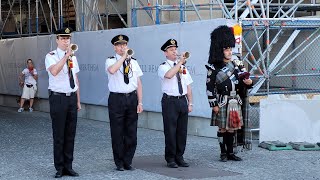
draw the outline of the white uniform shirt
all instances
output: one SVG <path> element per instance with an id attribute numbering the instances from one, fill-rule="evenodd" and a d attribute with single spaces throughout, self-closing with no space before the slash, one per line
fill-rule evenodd
<path id="1" fill-rule="evenodd" d="M 174 62 L 170 60 L 166 60 L 164 63 L 159 66 L 158 71 L 158 76 L 160 77 L 162 89 L 162 92 L 168 94 L 166 95 L 175 96 L 180 96 L 178 85 L 178 80 L 175 74 L 171 79 L 165 78 L 165 74 L 173 67 L 174 67 L 174 63 L 177 63 L 177 61 Z M 193 81 L 187 69 L 186 70 L 186 74 L 180 73 L 182 88 L 183 88 L 183 92 L 182 95 L 186 95 L 187 93 L 187 85 L 191 84 Z M 180 67 L 183 68 L 183 65 Z"/>
<path id="2" fill-rule="evenodd" d="M 68 71 L 67 63 L 66 62 L 62 69 L 56 76 L 53 76 L 49 70 L 49 67 L 53 65 L 58 63 L 65 55 L 66 51 L 60 50 L 62 49 L 57 48 L 57 50 L 55 50 L 47 54 L 45 60 L 45 64 L 49 77 L 49 85 L 48 89 L 53 90 L 51 91 L 62 93 L 66 93 L 75 92 L 78 88 L 76 81 L 77 76 L 75 75 L 80 71 L 77 60 L 75 56 L 72 57 L 73 66 L 72 70 L 74 81 L 75 87 L 72 89 L 70 86 Z"/>
<path id="3" fill-rule="evenodd" d="M 37 83 L 36 81 L 30 72 L 31 71 L 27 68 L 25 68 L 22 72 L 23 75 L 24 73 L 25 80 L 25 84 L 32 85 L 36 85 Z M 37 71 L 34 67 L 33 72 L 34 73 L 32 74 L 37 75 Z"/>
<path id="4" fill-rule="evenodd" d="M 129 78 L 129 82 L 127 85 L 124 81 L 123 69 L 123 65 L 119 68 L 120 69 L 113 74 L 111 74 L 108 70 L 108 68 L 117 62 L 121 57 L 120 55 L 119 56 L 117 53 L 115 57 L 106 59 L 105 68 L 106 73 L 107 71 L 108 77 L 108 87 L 110 92 L 123 93 L 129 93 L 137 89 L 138 85 L 138 77 L 142 76 L 143 74 L 141 69 L 137 61 L 133 59 L 130 60 L 132 72 L 130 69 L 128 76 Z"/>

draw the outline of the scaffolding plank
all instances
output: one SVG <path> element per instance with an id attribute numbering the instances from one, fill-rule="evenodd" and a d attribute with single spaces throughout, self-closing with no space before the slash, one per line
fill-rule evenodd
<path id="1" fill-rule="evenodd" d="M 289 143 L 293 148 L 294 149 L 300 151 L 318 151 L 320 150 L 320 146 L 319 148 L 318 144 L 316 144 L 305 142 L 291 142 Z"/>
<path id="2" fill-rule="evenodd" d="M 281 142 L 279 141 L 264 141 L 259 144 L 259 147 L 270 150 L 271 151 L 287 150 L 292 150 L 293 148 L 290 144 Z"/>
<path id="3" fill-rule="evenodd" d="M 297 19 L 293 20 L 295 19 L 290 20 L 289 17 L 287 20 L 278 18 L 280 19 L 275 18 L 275 20 L 270 20 L 272 19 L 265 20 L 262 18 L 258 19 L 260 18 L 252 19 L 254 18 L 248 18 L 242 21 L 242 26 L 244 29 L 251 28 L 252 28 L 253 23 L 256 27 L 262 26 L 260 27 L 265 27 L 265 22 L 267 22 L 270 24 L 270 28 L 280 28 L 278 27 L 287 28 L 285 27 L 290 28 L 288 27 L 295 28 L 301 28 L 299 29 L 308 28 L 317 28 L 320 26 L 320 22 L 319 18 L 314 18 L 314 20 L 310 19 L 303 19 L 301 20 Z"/>

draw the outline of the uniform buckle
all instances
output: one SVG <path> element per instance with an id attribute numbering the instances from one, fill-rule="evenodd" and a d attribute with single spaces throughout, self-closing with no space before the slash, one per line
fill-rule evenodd
<path id="1" fill-rule="evenodd" d="M 230 96 L 236 96 L 236 91 L 230 91 Z"/>
<path id="2" fill-rule="evenodd" d="M 71 95 L 70 91 L 69 93 L 66 93 L 66 96 L 71 96 Z"/>

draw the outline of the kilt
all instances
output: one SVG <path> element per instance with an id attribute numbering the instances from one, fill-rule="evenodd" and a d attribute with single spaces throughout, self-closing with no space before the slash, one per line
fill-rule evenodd
<path id="1" fill-rule="evenodd" d="M 244 121 L 243 126 L 241 130 L 237 130 L 240 131 L 236 133 L 243 133 L 240 141 L 238 138 L 238 141 L 241 145 L 241 140 L 244 142 L 242 144 L 246 146 L 247 149 L 251 149 L 251 147 L 250 147 L 252 143 L 251 133 L 250 128 L 251 130 L 252 126 L 251 122 L 249 118 L 249 99 L 247 96 L 246 98 L 242 98 L 242 103 L 243 101 L 242 107 L 243 123 Z"/>
<path id="2" fill-rule="evenodd" d="M 216 115 L 212 109 L 211 124 L 213 126 L 218 126 L 219 128 L 223 128 L 229 130 L 236 130 L 241 129 L 241 127 L 243 124 L 243 118 L 241 109 L 242 109 L 241 105 L 239 104 L 238 104 L 240 109 L 241 108 L 239 113 L 240 119 L 240 126 L 236 127 L 229 127 L 228 121 L 227 116 L 228 118 L 227 112 L 228 106 L 228 102 L 227 104 L 221 107 L 219 107 L 219 113 L 217 114 Z M 227 102 L 231 99 L 235 99 L 233 97 L 229 96 L 228 95 Z"/>

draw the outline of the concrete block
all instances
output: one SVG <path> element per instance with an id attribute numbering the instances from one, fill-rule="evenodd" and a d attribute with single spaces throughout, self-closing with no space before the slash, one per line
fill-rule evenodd
<path id="1" fill-rule="evenodd" d="M 143 128 L 148 128 L 148 112 L 145 111 L 141 113 L 137 116 L 139 116 L 138 119 L 138 127 Z"/>
<path id="2" fill-rule="evenodd" d="M 210 119 L 207 118 L 195 117 L 190 116 L 188 123 L 188 134 L 192 135 L 201 136 L 212 137 L 216 137 L 216 133 L 217 129 L 216 127 L 210 127 Z M 78 117 L 81 118 L 109 122 L 108 107 L 104 106 L 100 106 L 87 104 L 82 104 L 82 110 L 78 112 Z M 150 129 L 163 131 L 163 120 L 161 112 L 152 112 L 144 111 L 143 113 L 139 114 L 138 127 Z M 18 105 L 16 100 L 18 96 L 4 95 L 0 95 L 0 106 L 15 107 L 18 109 Z M 34 107 L 35 111 L 40 111 L 50 113 L 49 100 L 47 99 L 40 99 L 36 98 L 34 103 Z"/>
<path id="3" fill-rule="evenodd" d="M 88 105 L 87 104 L 86 109 L 87 114 L 86 118 L 96 120 L 109 122 L 109 119 L 108 108 L 104 106 Z"/>
<path id="4" fill-rule="evenodd" d="M 35 99 L 34 104 L 34 109 L 37 111 L 48 112 L 49 114 L 50 110 L 49 100 L 45 99 Z"/>
<path id="5" fill-rule="evenodd" d="M 217 127 L 210 126 L 210 119 L 206 118 L 196 117 L 189 117 L 188 124 L 188 134 L 199 136 L 212 137 L 216 137 L 217 129 Z"/>
<path id="6" fill-rule="evenodd" d="M 148 112 L 148 117 L 147 115 L 148 123 L 148 127 L 146 128 L 157 130 L 159 130 L 163 131 L 163 120 L 162 115 L 161 113 L 153 112 Z"/>
<path id="7" fill-rule="evenodd" d="M 78 117 L 81 118 L 87 118 L 87 106 L 89 105 L 83 104 L 81 102 L 81 109 L 82 110 L 78 111 Z"/>

